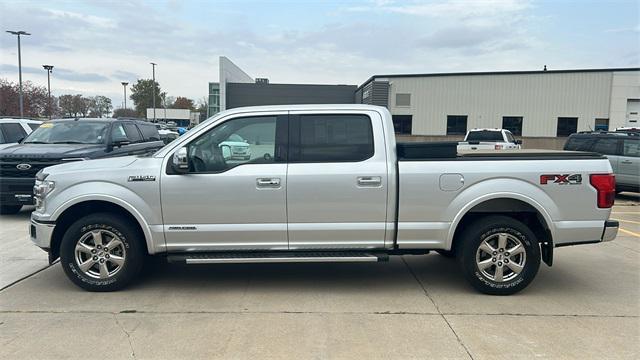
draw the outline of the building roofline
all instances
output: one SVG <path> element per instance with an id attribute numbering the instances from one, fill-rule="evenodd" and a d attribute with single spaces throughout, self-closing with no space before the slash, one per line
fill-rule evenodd
<path id="1" fill-rule="evenodd" d="M 231 82 L 227 82 L 227 84 L 237 84 L 246 85 L 269 86 L 273 85 L 282 86 L 330 86 L 334 87 L 337 86 L 352 87 L 356 87 L 359 85 L 347 84 L 329 84 L 307 83 L 269 83 L 265 84 L 255 83 L 245 83 Z"/>
<path id="2" fill-rule="evenodd" d="M 501 71 L 479 72 L 464 72 L 442 73 L 425 73 L 407 74 L 373 75 L 358 87 L 356 92 L 372 81 L 377 78 L 396 78 L 419 77 L 429 77 L 452 76 L 465 76 L 488 75 L 518 75 L 541 74 L 546 74 L 550 73 L 554 74 L 563 73 L 581 73 L 604 72 L 640 71 L 640 68 L 598 68 L 594 69 L 576 69 L 554 70 L 540 70 L 518 71 Z"/>

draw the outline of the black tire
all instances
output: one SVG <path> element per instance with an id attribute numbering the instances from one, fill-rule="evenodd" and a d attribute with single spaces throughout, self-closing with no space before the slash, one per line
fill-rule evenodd
<path id="1" fill-rule="evenodd" d="M 102 292 L 119 290 L 126 286 L 137 277 L 141 270 L 144 262 L 146 250 L 143 239 L 141 238 L 137 227 L 125 218 L 109 213 L 99 213 L 86 216 L 78 220 L 69 227 L 65 233 L 61 242 L 60 255 L 61 263 L 67 277 L 76 285 L 86 290 Z M 109 242 L 117 237 L 122 244 L 113 246 L 108 252 L 102 251 L 93 255 L 89 254 L 83 254 L 79 256 L 95 259 L 100 254 L 100 260 L 106 260 L 99 263 L 94 261 L 94 265 L 86 272 L 81 269 L 76 256 L 76 246 L 81 240 L 87 238 L 90 243 L 94 238 L 91 231 L 100 233 L 101 242 Z M 103 279 L 94 273 L 102 270 L 102 262 L 109 272 L 114 271 Z M 116 269 L 116 264 L 111 262 L 116 256 L 124 254 L 123 264 Z M 97 242 L 95 240 L 94 244 L 98 249 Z M 90 276 L 93 271 L 95 276 Z M 111 260 L 105 259 L 110 257 L 111 255 Z"/>
<path id="2" fill-rule="evenodd" d="M 15 214 L 19 212 L 21 210 L 22 206 L 23 205 L 0 205 L 0 214 L 4 215 Z"/>
<path id="3" fill-rule="evenodd" d="M 524 224 L 512 218 L 504 216 L 489 216 L 478 220 L 468 226 L 461 238 L 459 260 L 466 279 L 472 286 L 481 292 L 492 295 L 508 295 L 516 293 L 527 287 L 535 277 L 538 271 L 541 259 L 539 242 L 532 231 Z M 485 240 L 489 243 L 498 245 L 490 248 L 496 250 L 495 254 L 479 249 Z M 509 254 L 506 250 L 513 249 L 518 242 L 523 246 L 524 251 L 517 254 Z M 497 243 L 501 237 L 507 239 L 503 251 L 499 251 L 500 247 Z M 478 260 L 489 266 L 481 270 Z M 522 263 L 520 272 L 513 271 L 512 267 L 518 269 Z M 495 281 L 502 277 L 503 281 Z"/>
<path id="4" fill-rule="evenodd" d="M 444 250 L 440 249 L 435 251 L 442 256 L 448 258 L 455 258 L 456 256 L 455 251 L 451 250 Z"/>

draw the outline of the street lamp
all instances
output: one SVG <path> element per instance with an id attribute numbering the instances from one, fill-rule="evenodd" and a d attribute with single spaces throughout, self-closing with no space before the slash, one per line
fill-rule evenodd
<path id="1" fill-rule="evenodd" d="M 52 69 L 55 67 L 52 65 L 43 65 L 43 68 L 47 71 L 48 89 L 48 110 L 49 120 L 51 120 L 51 100 L 50 81 L 50 74 L 52 73 Z"/>
<path id="2" fill-rule="evenodd" d="M 155 124 L 156 120 L 156 113 L 155 94 L 155 67 L 157 64 L 152 62 L 150 63 L 152 66 L 153 82 L 152 86 L 153 100 L 153 121 Z"/>
<path id="3" fill-rule="evenodd" d="M 21 47 L 20 36 L 23 35 L 27 36 L 32 34 L 22 31 L 6 31 L 6 32 L 17 36 L 18 46 L 18 54 L 19 76 L 19 101 L 20 113 L 20 117 L 24 117 L 23 110 L 23 91 L 22 86 L 21 63 Z"/>
<path id="4" fill-rule="evenodd" d="M 122 86 L 123 84 L 124 92 L 124 108 L 126 111 L 126 87 L 128 84 L 128 82 L 121 82 Z"/>

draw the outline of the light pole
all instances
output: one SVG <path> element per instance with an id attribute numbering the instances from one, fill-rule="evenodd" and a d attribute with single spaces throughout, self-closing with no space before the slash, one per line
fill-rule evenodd
<path id="1" fill-rule="evenodd" d="M 52 69 L 55 67 L 52 65 L 43 65 L 43 68 L 47 71 L 48 89 L 48 110 L 49 120 L 51 120 L 51 100 L 50 81 L 50 74 L 52 73 Z"/>
<path id="2" fill-rule="evenodd" d="M 126 87 L 128 84 L 128 82 L 121 82 L 122 86 L 123 84 L 124 92 L 124 109 L 125 111 L 127 107 L 126 106 Z"/>
<path id="3" fill-rule="evenodd" d="M 153 121 L 155 124 L 156 120 L 156 113 L 155 94 L 155 66 L 158 64 L 151 62 L 152 66 L 153 82 L 152 86 L 153 100 Z"/>
<path id="4" fill-rule="evenodd" d="M 18 46 L 18 52 L 19 74 L 19 101 L 20 113 L 20 117 L 24 117 L 23 110 L 23 92 L 22 87 L 21 64 L 21 47 L 20 36 L 23 35 L 27 36 L 32 34 L 22 31 L 6 31 L 6 32 L 17 36 Z"/>

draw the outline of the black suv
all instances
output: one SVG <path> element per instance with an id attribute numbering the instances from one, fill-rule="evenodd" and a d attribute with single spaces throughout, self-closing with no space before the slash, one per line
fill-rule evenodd
<path id="1" fill-rule="evenodd" d="M 595 152 L 606 155 L 610 162 L 616 178 L 616 192 L 627 191 L 640 192 L 640 133 L 631 131 L 618 131 L 614 132 L 598 131 L 574 133 L 568 138 L 563 150 Z"/>
<path id="2" fill-rule="evenodd" d="M 104 118 L 100 119 L 81 118 L 83 119 L 64 119 L 45 122 L 30 134 L 20 143 L 0 150 L 0 214 L 17 213 L 23 205 L 33 204 L 33 189 L 36 173 L 43 168 L 70 161 L 79 161 L 100 158 L 142 154 L 160 149 L 164 145 L 154 124 L 142 121 Z"/>

